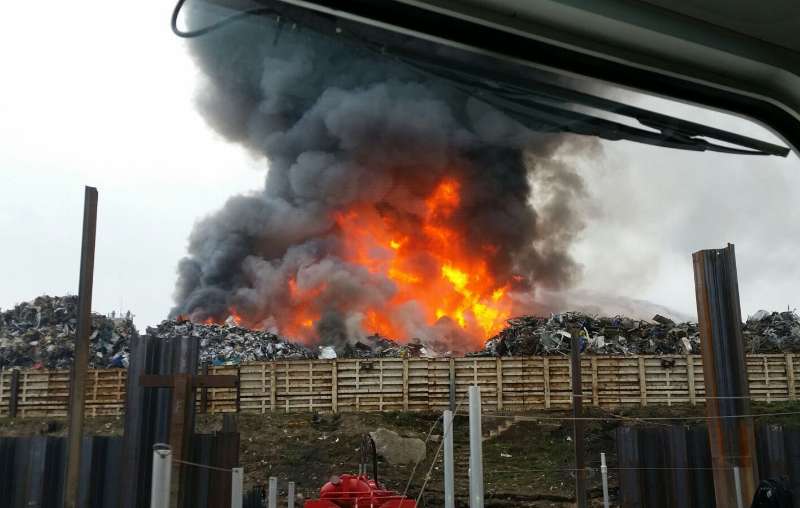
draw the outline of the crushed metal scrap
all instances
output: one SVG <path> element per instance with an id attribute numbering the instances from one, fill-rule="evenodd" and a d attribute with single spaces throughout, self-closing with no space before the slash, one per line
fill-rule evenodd
<path id="1" fill-rule="evenodd" d="M 176 320 L 166 320 L 155 327 L 147 327 L 146 331 L 147 335 L 160 338 L 197 337 L 200 342 L 200 361 L 215 365 L 234 364 L 258 361 L 304 359 L 315 358 L 317 355 L 305 346 L 287 341 L 268 331 L 253 330 L 239 327 L 234 319 L 230 318 L 223 324 L 199 324 L 180 318 Z"/>
<path id="2" fill-rule="evenodd" d="M 652 322 L 628 318 L 623 316 L 601 317 L 575 312 L 567 312 L 546 317 L 524 316 L 509 320 L 506 328 L 486 343 L 484 349 L 469 356 L 513 356 L 569 354 L 571 333 L 577 333 L 581 339 L 581 348 L 584 353 L 601 355 L 696 354 L 700 353 L 699 329 L 696 323 L 677 323 L 666 317 L 657 315 L 652 318 Z M 747 353 L 800 352 L 800 319 L 795 311 L 775 312 L 759 311 L 742 324 Z"/>
<path id="3" fill-rule="evenodd" d="M 466 356 L 517 356 L 569 354 L 570 333 L 580 335 L 582 351 L 588 354 L 608 355 L 699 354 L 699 331 L 696 323 L 676 323 L 660 314 L 647 321 L 620 316 L 602 317 L 576 312 L 567 312 L 546 317 L 524 316 L 509 320 L 505 329 L 487 341 L 484 348 Z M 258 361 L 322 358 L 406 358 L 451 356 L 439 344 L 419 339 L 401 343 L 376 334 L 335 349 L 331 346 L 309 347 L 289 341 L 270 331 L 248 329 L 239 326 L 233 317 L 222 324 L 201 324 L 178 318 L 146 329 L 146 335 L 160 338 L 197 337 L 200 342 L 201 361 L 216 365 Z M 16 367 L 57 369 L 70 368 L 77 325 L 77 296 L 56 297 L 43 296 L 0 313 L 0 368 Z M 800 352 L 800 319 L 795 311 L 775 312 L 759 311 L 742 324 L 746 350 L 750 353 Z M 117 316 L 113 313 L 109 317 L 93 313 L 90 366 L 98 368 L 127 367 L 129 340 L 137 333 L 130 315 Z"/>
<path id="4" fill-rule="evenodd" d="M 25 302 L 0 313 L 0 368 L 14 367 L 62 369 L 71 367 L 77 324 L 78 296 L 51 297 L 41 296 L 30 302 Z M 132 321 L 132 317 L 129 313 L 123 316 L 92 314 L 92 333 L 90 337 L 91 347 L 89 361 L 90 367 L 127 367 L 129 339 L 137 333 Z"/>

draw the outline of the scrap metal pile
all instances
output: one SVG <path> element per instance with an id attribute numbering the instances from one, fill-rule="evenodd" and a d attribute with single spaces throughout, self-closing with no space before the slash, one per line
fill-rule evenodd
<path id="1" fill-rule="evenodd" d="M 286 341 L 275 334 L 267 331 L 260 331 L 239 327 L 233 318 L 229 318 L 224 324 L 201 324 L 182 319 L 164 321 L 155 327 L 147 327 L 146 331 L 147 335 L 160 338 L 195 337 L 200 340 L 200 361 L 215 365 L 234 364 L 246 362 L 316 358 L 316 353 L 302 345 Z"/>
<path id="2" fill-rule="evenodd" d="M 546 317 L 524 316 L 509 320 L 506 328 L 487 342 L 483 350 L 470 354 L 476 356 L 569 355 L 571 332 L 579 336 L 582 352 L 601 355 L 638 354 L 700 354 L 699 330 L 696 323 L 677 323 L 661 315 L 653 316 L 652 322 L 628 318 L 623 316 L 609 317 L 599 317 L 576 312 L 567 312 Z M 776 312 L 759 311 L 742 324 L 746 353 L 800 352 L 800 319 L 794 311 Z"/>
<path id="3" fill-rule="evenodd" d="M 696 323 L 676 323 L 660 314 L 647 321 L 620 316 L 600 317 L 577 312 L 567 312 L 546 317 L 524 316 L 509 320 L 506 328 L 486 342 L 484 349 L 466 356 L 520 356 L 569 354 L 571 333 L 578 335 L 583 353 L 599 355 L 652 354 L 698 354 L 700 350 L 699 330 Z M 201 324 L 178 318 L 146 329 L 148 335 L 161 338 L 195 337 L 200 341 L 201 361 L 216 365 L 258 361 L 322 358 L 405 358 L 446 356 L 450 354 L 434 341 L 430 343 L 416 339 L 401 343 L 376 334 L 351 343 L 311 348 L 288 341 L 271 332 L 242 328 L 233 317 L 222 324 Z M 0 368 L 15 367 L 61 369 L 71 367 L 77 324 L 77 296 L 54 297 L 42 296 L 0 313 Z M 795 311 L 775 312 L 759 311 L 741 325 L 747 353 L 800 352 L 800 318 Z M 92 314 L 90 366 L 97 368 L 128 367 L 129 340 L 137 334 L 130 315 L 117 316 L 113 313 L 109 316 Z"/>
<path id="4" fill-rule="evenodd" d="M 749 317 L 747 321 L 743 326 L 743 333 L 746 347 L 745 351 L 749 353 L 759 353 L 800 352 L 800 318 L 795 311 L 771 312 L 762 310 Z"/>
<path id="5" fill-rule="evenodd" d="M 336 352 L 338 357 L 347 358 L 374 358 L 378 357 L 389 358 L 401 358 L 430 357 L 439 356 L 433 349 L 431 345 L 425 345 L 418 339 L 413 339 L 407 343 L 403 344 L 377 334 L 374 334 L 352 344 L 347 344 Z"/>
<path id="6" fill-rule="evenodd" d="M 71 366 L 77 328 L 78 296 L 53 297 L 41 296 L 30 302 L 26 302 L 0 313 L 0 368 L 23 367 L 58 369 L 67 368 Z M 120 317 L 92 314 L 92 329 L 89 361 L 90 367 L 127 367 L 129 339 L 137 333 L 129 314 Z"/>

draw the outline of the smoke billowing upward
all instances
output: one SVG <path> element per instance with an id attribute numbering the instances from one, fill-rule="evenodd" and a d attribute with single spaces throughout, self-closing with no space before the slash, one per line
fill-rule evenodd
<path id="1" fill-rule="evenodd" d="M 221 320 L 233 313 L 249 326 L 271 328 L 291 337 L 337 344 L 377 332 L 402 340 L 417 337 L 442 341 L 455 350 L 472 347 L 500 328 L 509 315 L 525 310 L 536 287 L 557 288 L 571 284 L 580 272 L 568 249 L 584 222 L 571 204 L 581 197 L 582 183 L 572 170 L 552 158 L 569 139 L 561 135 L 533 133 L 497 110 L 433 77 L 422 75 L 401 64 L 325 35 L 264 20 L 259 23 L 245 23 L 192 40 L 190 48 L 207 79 L 197 98 L 200 111 L 216 132 L 269 161 L 265 187 L 256 193 L 232 197 L 222 209 L 197 223 L 189 239 L 188 256 L 179 263 L 173 314 L 185 314 L 194 320 Z"/>

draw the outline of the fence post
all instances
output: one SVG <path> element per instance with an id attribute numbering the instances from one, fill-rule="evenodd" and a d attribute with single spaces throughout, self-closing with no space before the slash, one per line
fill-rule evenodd
<path id="1" fill-rule="evenodd" d="M 239 467 L 231 468 L 231 508 L 242 508 L 243 494 L 243 468 Z"/>
<path id="2" fill-rule="evenodd" d="M 335 359 L 331 361 L 331 409 L 333 413 L 338 413 L 338 369 L 337 362 Z"/>
<path id="3" fill-rule="evenodd" d="M 545 408 L 549 409 L 551 406 L 550 387 L 549 364 L 549 358 L 544 356 L 543 361 L 543 380 L 544 388 L 543 386 L 545 400 L 544 401 Z"/>
<path id="4" fill-rule="evenodd" d="M 153 447 L 153 459 L 151 489 L 151 508 L 169 508 L 171 487 L 171 472 L 172 468 L 171 451 L 169 445 L 157 443 Z"/>
<path id="5" fill-rule="evenodd" d="M 9 396 L 9 416 L 12 418 L 16 418 L 17 414 L 18 403 L 19 393 L 19 375 L 20 373 L 18 369 L 13 369 L 11 372 L 10 391 Z"/>
<path id="6" fill-rule="evenodd" d="M 237 413 L 241 412 L 241 368 L 238 364 L 236 375 L 237 379 L 236 390 L 236 394 L 235 407 Z"/>
<path id="7" fill-rule="evenodd" d="M 573 423 L 575 452 L 576 502 L 577 508 L 588 508 L 585 463 L 584 423 L 582 419 L 582 403 L 583 397 L 581 367 L 580 337 L 572 330 L 570 351 L 571 359 L 570 370 L 571 378 Z"/>
<path id="8" fill-rule="evenodd" d="M 445 410 L 443 414 L 444 444 L 444 481 L 445 499 L 444 508 L 454 508 L 454 461 L 453 438 L 453 412 L 449 410 Z"/>
<path id="9" fill-rule="evenodd" d="M 409 361 L 406 357 L 403 360 L 403 370 L 402 374 L 403 392 L 403 407 L 404 411 L 408 411 L 409 407 Z"/>
<path id="10" fill-rule="evenodd" d="M 270 384 L 270 408 L 272 412 L 276 412 L 277 398 L 277 384 L 276 365 L 275 361 L 271 361 Z"/>
<path id="11" fill-rule="evenodd" d="M 741 326 L 741 311 L 734 245 L 729 244 L 725 249 L 704 250 L 693 253 L 693 263 L 696 298 L 703 364 L 705 388 L 707 396 L 705 407 L 712 463 L 716 504 L 727 508 L 736 504 L 739 491 L 748 502 L 755 494 L 758 478 L 758 467 L 753 419 L 749 416 L 751 407 L 747 365 L 744 349 L 744 342 Z M 738 466 L 740 489 L 735 488 L 735 480 L 730 470 L 732 466 Z"/>
<path id="12" fill-rule="evenodd" d="M 603 500 L 603 504 L 604 508 L 609 508 L 610 504 L 608 488 L 608 476 L 607 471 L 606 456 L 604 452 L 601 452 L 601 476 L 602 482 Z"/>
<path id="13" fill-rule="evenodd" d="M 693 355 L 686 355 L 687 382 L 688 382 L 689 399 L 692 406 L 696 406 L 695 372 L 694 369 Z"/>
<path id="14" fill-rule="evenodd" d="M 733 466 L 734 483 L 736 492 L 736 496 L 737 508 L 745 508 L 743 502 L 742 495 L 741 482 L 740 471 L 738 466 Z"/>
<path id="15" fill-rule="evenodd" d="M 469 462 L 470 508 L 483 508 L 484 502 L 483 467 L 482 460 L 482 442 L 481 419 L 482 415 L 480 389 L 477 385 L 469 386 L 469 425 L 470 451 Z"/>
<path id="16" fill-rule="evenodd" d="M 643 356 L 638 357 L 639 372 L 640 394 L 640 404 L 643 408 L 647 406 L 647 392 L 646 373 L 645 360 Z"/>
<path id="17" fill-rule="evenodd" d="M 294 508 L 295 502 L 295 482 L 289 481 L 287 489 L 287 508 Z"/>
<path id="18" fill-rule="evenodd" d="M 269 477 L 268 488 L 268 508 L 277 508 L 277 477 Z"/>
<path id="19" fill-rule="evenodd" d="M 785 353 L 785 361 L 787 377 L 788 389 L 788 396 L 789 400 L 796 400 L 795 372 L 793 366 L 793 353 Z"/>
<path id="20" fill-rule="evenodd" d="M 496 358 L 496 378 L 497 382 L 496 395 L 496 406 L 497 410 L 503 410 L 503 364 L 501 358 Z"/>
<path id="21" fill-rule="evenodd" d="M 449 409 L 454 412 L 456 408 L 456 388 L 455 366 L 455 362 L 453 358 L 449 358 Z"/>

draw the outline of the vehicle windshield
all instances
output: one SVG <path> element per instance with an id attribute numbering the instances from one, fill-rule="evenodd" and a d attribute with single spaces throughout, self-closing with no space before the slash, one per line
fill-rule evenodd
<path id="1" fill-rule="evenodd" d="M 67 450 L 70 383 L 87 398 L 79 497 L 102 506 L 218 506 L 275 507 L 336 508 L 443 506 L 574 506 L 579 477 L 598 506 L 610 484 L 612 500 L 623 503 L 641 485 L 679 486 L 678 468 L 693 500 L 713 499 L 714 467 L 707 429 L 709 417 L 704 404 L 746 400 L 750 413 L 760 415 L 758 440 L 795 439 L 800 329 L 798 282 L 800 160 L 774 132 L 747 119 L 551 69 L 288 1 L 193 0 L 128 10 L 96 4 L 118 18 L 98 25 L 63 22 L 73 11 L 60 6 L 42 20 L 24 4 L 11 7 L 17 17 L 42 24 L 47 41 L 13 25 L 0 38 L 15 76 L 0 95 L 2 244 L 0 306 L 0 464 L 20 465 L 0 486 L 16 503 L 42 502 L 35 490 L 12 487 L 23 475 L 68 490 Z M 734 334 L 748 394 L 719 395 L 704 377 L 719 330 Z M 82 185 L 98 187 L 96 241 L 89 200 L 81 204 Z M 728 285 L 723 304 L 713 305 L 710 281 Z M 76 386 L 77 359 L 85 352 L 88 376 Z M 725 245 L 704 266 L 691 254 Z M 732 262 L 707 279 L 713 258 Z M 702 313 L 708 308 L 723 315 L 727 328 Z"/>

